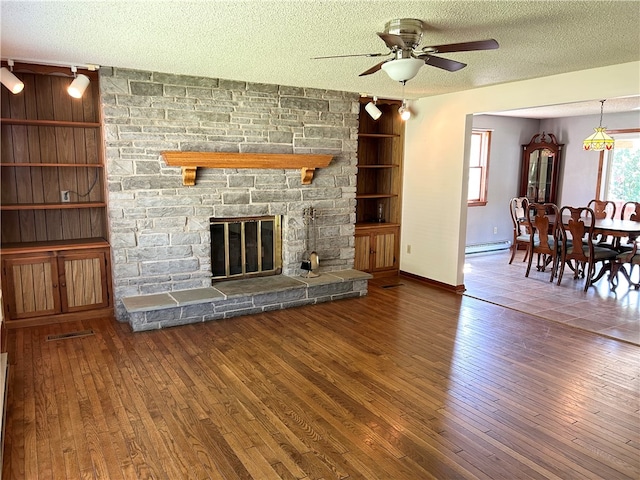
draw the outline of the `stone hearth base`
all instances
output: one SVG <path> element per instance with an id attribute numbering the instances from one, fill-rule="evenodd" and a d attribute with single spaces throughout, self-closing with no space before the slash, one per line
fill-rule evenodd
<path id="1" fill-rule="evenodd" d="M 293 277 L 284 275 L 220 282 L 211 287 L 123 298 L 123 303 L 127 311 L 129 323 L 134 331 L 141 331 L 201 322 L 306 305 L 346 298 L 366 295 L 370 274 L 355 270 L 345 270 L 321 274 L 316 278 Z"/>

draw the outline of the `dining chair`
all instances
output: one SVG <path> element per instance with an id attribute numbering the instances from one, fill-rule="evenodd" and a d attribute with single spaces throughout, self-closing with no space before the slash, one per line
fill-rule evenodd
<path id="1" fill-rule="evenodd" d="M 620 218 L 622 220 L 629 220 L 633 221 L 640 222 L 640 202 L 630 201 L 624 204 L 621 209 L 621 213 Z"/>
<path id="2" fill-rule="evenodd" d="M 509 262 L 511 264 L 519 247 L 522 246 L 525 248 L 525 254 L 523 262 L 527 260 L 529 253 L 528 249 L 530 241 L 530 228 L 527 223 L 526 212 L 529 202 L 527 197 L 515 197 L 510 200 L 510 213 L 513 225 L 513 240 L 510 248 L 511 252 L 511 256 Z"/>
<path id="3" fill-rule="evenodd" d="M 612 201 L 592 199 L 587 206 L 593 210 L 595 215 L 595 219 L 614 219 L 616 211 L 616 204 Z M 608 236 L 602 235 L 597 239 L 597 243 L 602 246 L 606 246 L 610 248 L 615 248 L 613 240 L 610 243 Z"/>
<path id="4" fill-rule="evenodd" d="M 574 279 L 581 277 L 586 278 L 584 292 L 605 273 L 604 266 L 607 261 L 612 263 L 618 254 L 615 250 L 597 245 L 594 237 L 595 211 L 588 207 L 575 207 L 565 206 L 561 208 L 557 223 L 559 229 L 560 253 L 557 284 L 561 285 L 565 264 L 574 272 Z M 596 264 L 603 263 L 602 267 L 598 275 L 594 277 Z"/>
<path id="5" fill-rule="evenodd" d="M 640 202 L 630 201 L 622 205 L 620 219 L 640 222 Z M 633 242 L 627 237 L 625 238 L 618 238 L 615 247 L 621 252 L 629 252 L 633 247 Z M 634 268 L 637 263 L 630 262 L 629 270 L 630 277 Z"/>
<path id="6" fill-rule="evenodd" d="M 528 264 L 525 275 L 525 278 L 529 276 L 534 254 L 537 254 L 537 270 L 544 272 L 551 263 L 551 269 L 550 282 L 552 282 L 556 272 L 558 261 L 557 234 L 557 223 L 553 220 L 559 218 L 557 205 L 550 203 L 530 203 L 526 209 L 527 217 L 527 221 L 531 229 Z"/>
<path id="7" fill-rule="evenodd" d="M 615 218 L 616 209 L 616 205 L 613 201 L 609 201 L 593 199 L 588 203 L 587 207 L 592 209 L 594 211 L 595 219 L 603 219 L 607 218 L 611 219 Z"/>
<path id="8" fill-rule="evenodd" d="M 623 252 L 618 254 L 611 266 L 610 283 L 612 291 L 615 290 L 618 285 L 618 273 L 622 273 L 630 285 L 634 287 L 636 290 L 640 290 L 640 280 L 636 283 L 633 282 L 631 278 L 632 271 L 635 265 L 640 265 L 640 240 L 636 240 L 633 244 L 633 246 L 631 250 L 627 252 Z M 625 267 L 629 263 L 629 271 L 628 273 Z"/>

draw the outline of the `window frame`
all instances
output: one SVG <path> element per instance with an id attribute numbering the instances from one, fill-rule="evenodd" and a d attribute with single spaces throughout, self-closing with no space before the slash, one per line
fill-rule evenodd
<path id="1" fill-rule="evenodd" d="M 472 177 L 470 176 L 471 169 L 480 169 L 480 183 L 479 187 L 480 197 L 477 199 L 467 199 L 467 206 L 484 206 L 488 203 L 487 199 L 488 187 L 488 173 L 490 157 L 492 130 L 488 129 L 473 128 L 472 131 L 472 139 L 474 135 L 480 135 L 480 156 L 478 166 L 470 164 L 474 163 L 470 157 L 469 166 L 469 179 Z"/>
<path id="2" fill-rule="evenodd" d="M 595 198 L 599 200 L 604 200 L 604 193 L 605 188 L 604 184 L 608 179 L 608 174 L 607 169 L 605 165 L 605 155 L 611 151 L 601 150 L 599 155 L 599 159 L 597 179 L 596 186 Z M 607 134 L 627 134 L 638 133 L 640 132 L 640 128 L 631 128 L 627 129 L 623 129 L 607 130 Z"/>

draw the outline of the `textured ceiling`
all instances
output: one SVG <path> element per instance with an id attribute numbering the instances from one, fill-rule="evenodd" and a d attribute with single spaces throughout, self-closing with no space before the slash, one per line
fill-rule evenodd
<path id="1" fill-rule="evenodd" d="M 465 69 L 453 74 L 427 65 L 406 85 L 406 97 L 414 98 L 579 70 L 640 60 L 639 1 L 441 1 L 272 1 L 26 1 L 1 0 L 1 58 L 57 64 L 93 64 L 257 82 L 357 92 L 384 97 L 402 97 L 402 87 L 381 71 L 363 78 L 357 75 L 381 60 L 377 58 L 360 57 L 312 60 L 314 56 L 387 52 L 386 47 L 376 34 L 388 20 L 396 18 L 420 18 L 428 25 L 421 46 L 495 38 L 501 46 L 498 50 L 444 54 L 440 55 L 469 64 Z"/>

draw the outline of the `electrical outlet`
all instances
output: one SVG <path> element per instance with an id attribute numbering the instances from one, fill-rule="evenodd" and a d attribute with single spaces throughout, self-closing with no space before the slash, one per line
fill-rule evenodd
<path id="1" fill-rule="evenodd" d="M 66 203 L 70 202 L 70 200 L 69 191 L 60 191 L 61 197 L 61 202 Z"/>
<path id="2" fill-rule="evenodd" d="M 494 226 L 493 233 L 496 234 L 498 233 L 498 227 L 496 226 Z"/>
<path id="3" fill-rule="evenodd" d="M 407 254 L 411 254 L 411 246 L 409 243 L 406 248 L 406 250 Z"/>

